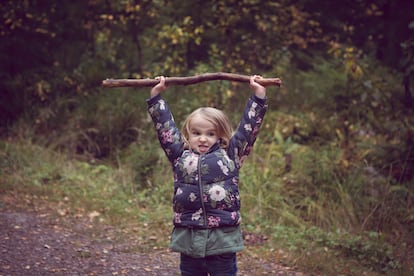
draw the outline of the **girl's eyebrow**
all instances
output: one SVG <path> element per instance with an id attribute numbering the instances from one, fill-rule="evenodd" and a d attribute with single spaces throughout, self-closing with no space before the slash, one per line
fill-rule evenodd
<path id="1" fill-rule="evenodd" d="M 190 127 L 190 131 L 200 131 L 200 128 L 196 127 Z M 207 129 L 204 131 L 211 132 L 217 132 L 217 129 L 215 128 L 210 128 L 212 129 Z"/>

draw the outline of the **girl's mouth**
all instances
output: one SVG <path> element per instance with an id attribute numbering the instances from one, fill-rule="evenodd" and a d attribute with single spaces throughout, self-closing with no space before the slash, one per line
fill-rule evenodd
<path id="1" fill-rule="evenodd" d="M 199 149 L 200 153 L 203 153 L 208 151 L 209 147 L 205 145 L 199 145 Z"/>

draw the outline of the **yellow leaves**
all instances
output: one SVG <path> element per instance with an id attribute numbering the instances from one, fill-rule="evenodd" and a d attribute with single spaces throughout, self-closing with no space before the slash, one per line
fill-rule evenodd
<path id="1" fill-rule="evenodd" d="M 202 40 L 202 38 L 200 37 L 196 37 L 194 40 L 194 41 L 196 45 L 200 45 Z"/>
<path id="2" fill-rule="evenodd" d="M 188 38 L 184 37 L 184 33 L 180 26 L 175 25 L 167 25 L 163 26 L 162 31 L 159 35 L 160 38 L 163 38 L 168 40 L 174 45 L 183 43 L 187 41 L 187 39 Z"/>
<path id="3" fill-rule="evenodd" d="M 193 23 L 192 18 L 190 16 L 186 16 L 183 21 L 184 25 L 188 25 Z"/>
<path id="4" fill-rule="evenodd" d="M 363 76 L 363 72 L 362 68 L 359 63 L 360 56 L 362 55 L 362 52 L 353 47 L 345 47 L 340 44 L 336 42 L 331 42 L 330 44 L 331 48 L 328 51 L 334 58 L 342 60 L 343 66 L 344 64 L 344 69 L 345 73 L 353 79 L 359 79 Z"/>
<path id="5" fill-rule="evenodd" d="M 34 31 L 38 33 L 47 34 L 49 33 L 49 31 L 43 28 L 36 28 Z"/>
<path id="6" fill-rule="evenodd" d="M 198 26 L 194 29 L 193 33 L 192 37 L 193 37 L 195 44 L 200 45 L 202 40 L 202 37 L 201 36 L 204 32 L 204 27 L 202 26 Z"/>
<path id="7" fill-rule="evenodd" d="M 229 98 L 233 96 L 234 95 L 234 91 L 233 91 L 229 89 L 228 88 L 225 92 L 226 96 Z"/>
<path id="8" fill-rule="evenodd" d="M 341 130 L 337 128 L 336 127 L 335 132 L 338 138 L 338 140 L 342 141 L 343 139 L 344 141 L 344 136 L 341 131 Z"/>
<path id="9" fill-rule="evenodd" d="M 302 48 L 305 49 L 307 48 L 307 42 L 304 38 L 303 36 L 297 35 L 293 35 L 292 38 L 292 42 Z"/>
<path id="10" fill-rule="evenodd" d="M 200 25 L 196 26 L 191 16 L 185 16 L 182 20 L 172 24 L 166 24 L 161 27 L 161 31 L 158 34 L 158 39 L 156 47 L 159 47 L 164 50 L 164 61 L 161 66 L 163 71 L 172 74 L 180 74 L 186 59 L 187 43 L 192 42 L 199 46 L 202 42 L 202 36 L 204 33 L 204 26 Z"/>
<path id="11" fill-rule="evenodd" d="M 349 60 L 345 62 L 345 72 L 354 79 L 359 79 L 362 77 L 363 73 L 362 68 L 357 64 L 355 60 Z"/>
<path id="12" fill-rule="evenodd" d="M 349 33 L 351 34 L 355 31 L 355 27 L 352 25 L 343 25 L 343 30 L 345 33 Z"/>
<path id="13" fill-rule="evenodd" d="M 133 5 L 128 1 L 126 4 L 125 10 L 127 13 L 140 12 L 141 10 L 141 6 L 139 4 Z"/>
<path id="14" fill-rule="evenodd" d="M 100 15 L 101 20 L 102 19 L 111 21 L 114 20 L 114 16 L 111 14 L 104 14 Z"/>
<path id="15" fill-rule="evenodd" d="M 383 15 L 383 11 L 379 9 L 379 7 L 374 3 L 373 3 L 366 9 L 365 14 L 368 16 L 381 16 Z"/>
<path id="16" fill-rule="evenodd" d="M 257 26 L 259 30 L 264 32 L 268 29 L 268 25 L 267 22 L 262 21 L 258 21 L 257 24 Z"/>
<path id="17" fill-rule="evenodd" d="M 40 80 L 42 81 L 37 82 L 35 86 L 35 91 L 37 96 L 43 101 L 47 99 L 48 95 L 51 91 L 51 87 L 49 83 L 44 80 Z"/>
<path id="18" fill-rule="evenodd" d="M 332 47 L 328 50 L 328 54 L 330 54 L 334 56 L 334 58 L 339 58 L 341 54 L 342 51 L 341 46 L 339 43 L 335 42 L 331 41 L 333 42 L 330 42 L 330 47 Z"/>
<path id="19" fill-rule="evenodd" d="M 355 49 L 354 47 L 347 47 L 349 48 L 345 48 L 344 53 L 344 59 L 352 59 L 355 55 L 356 50 Z"/>
<path id="20" fill-rule="evenodd" d="M 204 32 L 204 26 L 194 26 L 194 22 L 190 16 L 186 16 L 183 20 L 181 24 L 165 25 L 162 28 L 162 32 L 158 35 L 162 38 L 169 40 L 171 44 L 176 45 L 185 44 L 192 39 L 198 46 L 201 42 L 202 38 L 201 36 Z"/>
<path id="21" fill-rule="evenodd" d="M 204 27 L 203 26 L 199 26 L 194 29 L 194 34 L 196 34 L 196 35 L 204 33 Z"/>
<path id="22" fill-rule="evenodd" d="M 359 54 L 356 50 L 356 49 L 352 47 L 345 48 L 345 52 L 343 56 L 344 60 L 345 72 L 354 79 L 358 79 L 362 77 L 363 73 L 362 69 L 357 62 L 358 57 L 359 59 Z"/>

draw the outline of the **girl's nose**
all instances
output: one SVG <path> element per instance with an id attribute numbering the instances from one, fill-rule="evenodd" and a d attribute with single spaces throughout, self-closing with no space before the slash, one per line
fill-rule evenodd
<path id="1" fill-rule="evenodd" d="M 200 141 L 206 141 L 207 140 L 205 136 L 203 135 L 200 136 Z"/>

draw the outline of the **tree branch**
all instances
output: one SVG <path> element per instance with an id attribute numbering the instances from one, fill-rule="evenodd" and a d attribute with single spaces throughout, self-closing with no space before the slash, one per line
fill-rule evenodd
<path id="1" fill-rule="evenodd" d="M 208 81 L 223 80 L 239 82 L 245 82 L 249 83 L 250 79 L 250 76 L 230 73 L 219 72 L 215 73 L 206 73 L 198 75 L 186 77 L 166 77 L 166 86 L 177 85 L 189 85 L 196 84 L 202 82 Z M 159 81 L 155 79 L 107 79 L 102 82 L 102 87 L 152 87 L 156 85 Z M 264 86 L 281 86 L 282 82 L 279 78 L 263 78 L 255 81 Z"/>

